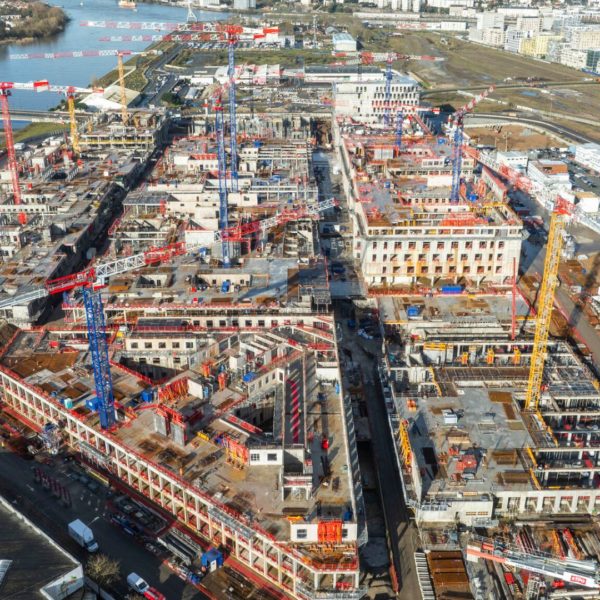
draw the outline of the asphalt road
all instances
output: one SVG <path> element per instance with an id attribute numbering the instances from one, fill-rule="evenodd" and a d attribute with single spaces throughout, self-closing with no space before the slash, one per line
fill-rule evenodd
<path id="1" fill-rule="evenodd" d="M 365 396 L 371 434 L 372 451 L 377 472 L 379 487 L 394 565 L 399 585 L 398 599 L 403 600 L 413 600 L 421 596 L 415 570 L 414 553 L 417 548 L 417 529 L 405 504 L 401 482 L 394 457 L 395 451 L 393 440 L 390 433 L 386 409 L 375 360 L 363 351 L 363 344 L 372 355 L 376 353 L 381 340 L 364 341 L 344 326 L 343 345 L 352 351 L 354 363 L 361 366 L 365 388 L 370 391 Z"/>
<path id="2" fill-rule="evenodd" d="M 26 516 L 71 553 L 85 564 L 88 555 L 67 534 L 67 524 L 78 517 L 91 527 L 100 547 L 100 552 L 113 556 L 120 561 L 122 580 L 115 586 L 118 593 L 127 594 L 125 579 L 128 573 L 134 571 L 143 577 L 149 584 L 165 594 L 168 600 L 187 600 L 208 598 L 195 589 L 187 585 L 162 564 L 161 560 L 150 553 L 134 540 L 108 521 L 106 506 L 106 489 L 102 485 L 97 492 L 92 492 L 71 475 L 66 465 L 60 463 L 54 468 L 31 461 L 27 461 L 3 448 L 0 452 L 0 492 L 10 501 L 16 503 Z M 58 502 L 51 493 L 35 482 L 33 470 L 37 466 L 69 489 L 73 505 L 67 508 Z"/>

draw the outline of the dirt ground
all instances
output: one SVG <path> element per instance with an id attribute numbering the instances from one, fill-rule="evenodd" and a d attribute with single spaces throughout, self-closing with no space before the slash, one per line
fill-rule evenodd
<path id="1" fill-rule="evenodd" d="M 440 56 L 447 59 L 443 62 L 408 61 L 409 69 L 416 71 L 428 88 L 440 89 L 504 83 L 505 78 L 511 79 L 534 77 L 549 81 L 558 81 L 573 82 L 586 80 L 587 75 L 581 72 L 558 64 L 550 63 L 499 50 L 431 32 L 407 32 L 389 40 L 390 50 L 407 54 L 423 54 Z"/>
<path id="2" fill-rule="evenodd" d="M 412 73 L 424 87 L 424 100 L 434 105 L 449 105 L 456 109 L 465 104 L 469 99 L 456 91 L 477 86 L 498 85 L 488 101 L 482 102 L 475 112 L 513 111 L 522 106 L 542 111 L 600 121 L 600 82 L 593 81 L 588 75 L 571 68 L 506 52 L 478 44 L 463 41 L 451 36 L 430 32 L 406 32 L 400 36 L 390 38 L 390 50 L 407 54 L 422 54 L 440 56 L 447 60 L 440 62 L 414 61 L 397 61 L 394 67 Z M 593 125 L 556 117 L 556 122 L 595 139 L 600 137 Z M 534 82 L 526 82 L 527 78 L 536 78 Z"/>
<path id="3" fill-rule="evenodd" d="M 532 149 L 536 149 L 560 146 L 559 142 L 554 136 L 540 133 L 529 128 L 517 125 L 503 125 L 492 128 L 485 127 L 469 128 L 466 131 L 474 144 L 480 144 L 488 146 L 493 146 L 503 151 L 511 150 L 524 151 Z"/>

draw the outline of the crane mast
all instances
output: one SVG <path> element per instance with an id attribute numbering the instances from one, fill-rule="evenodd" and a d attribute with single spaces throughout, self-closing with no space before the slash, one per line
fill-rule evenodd
<path id="1" fill-rule="evenodd" d="M 224 230 L 228 228 L 228 198 L 226 182 L 226 157 L 225 152 L 224 129 L 223 108 L 220 94 L 215 98 L 215 124 L 217 144 L 218 172 L 219 200 L 219 229 Z M 222 254 L 223 266 L 227 268 L 230 264 L 229 242 L 224 238 L 222 241 Z"/>
<path id="2" fill-rule="evenodd" d="M 97 407 L 102 429 L 110 429 L 115 423 L 114 395 L 111 375 L 103 305 L 100 293 L 95 291 L 90 287 L 84 286 L 82 290 L 87 324 L 89 348 L 91 352 L 97 401 Z"/>
<path id="3" fill-rule="evenodd" d="M 117 55 L 118 59 L 118 73 L 120 93 L 121 107 L 121 114 L 123 125 L 127 126 L 129 118 L 128 114 L 127 105 L 127 101 L 125 84 L 125 80 L 123 59 L 123 55 L 120 51 Z"/>
<path id="4" fill-rule="evenodd" d="M 459 109 L 454 115 L 454 128 L 453 139 L 452 162 L 453 167 L 452 171 L 451 202 L 455 203 L 459 203 L 460 187 L 460 181 L 462 169 L 462 158 L 464 134 L 464 116 L 474 108 L 481 101 L 494 91 L 495 86 L 492 86 L 479 95 L 475 97 L 468 103 Z"/>
<path id="5" fill-rule="evenodd" d="M 231 189 L 234 193 L 238 191 L 238 172 L 237 133 L 236 100 L 235 67 L 235 62 L 234 51 L 236 40 L 234 26 L 229 26 L 227 30 L 228 46 L 228 68 L 229 90 L 230 139 L 231 163 Z M 228 227 L 226 223 L 224 227 Z"/>
<path id="6" fill-rule="evenodd" d="M 19 181 L 19 175 L 18 166 L 14 144 L 13 132 L 8 99 L 11 93 L 9 88 L 14 87 L 9 83 L 0 82 L 0 101 L 2 112 L 3 124 L 6 142 L 9 169 L 11 176 L 14 204 L 21 205 L 21 191 Z"/>
<path id="7" fill-rule="evenodd" d="M 386 66 L 385 83 L 385 96 L 384 119 L 384 124 L 387 128 L 390 126 L 391 108 L 391 85 L 393 76 L 392 71 L 392 60 L 391 55 L 387 60 Z"/>
<path id="8" fill-rule="evenodd" d="M 556 289 L 558 281 L 558 272 L 561 252 L 563 244 L 563 234 L 565 225 L 570 213 L 568 203 L 558 196 L 551 218 L 544 267 L 543 278 L 540 290 L 540 297 L 537 315 L 533 349 L 532 353 L 530 371 L 525 399 L 524 408 L 528 410 L 536 411 L 539 404 L 543 380 L 543 374 L 547 351 L 547 345 Z"/>

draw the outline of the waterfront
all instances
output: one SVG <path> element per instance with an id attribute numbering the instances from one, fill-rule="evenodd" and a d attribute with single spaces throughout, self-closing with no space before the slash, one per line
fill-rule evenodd
<path id="1" fill-rule="evenodd" d="M 49 39 L 24 45 L 12 44 L 0 47 L 0 71 L 2 80 L 22 82 L 38 79 L 47 79 L 54 84 L 86 86 L 96 77 L 101 76 L 116 66 L 116 57 L 67 58 L 52 60 L 43 59 L 11 60 L 7 57 L 11 54 L 24 53 L 51 53 L 84 50 L 117 49 L 139 51 L 148 46 L 147 42 L 100 42 L 99 38 L 111 35 L 125 35 L 133 33 L 126 30 L 116 30 L 82 27 L 79 22 L 87 20 L 96 21 L 102 20 L 166 22 L 184 22 L 187 14 L 186 9 L 158 4 L 138 4 L 136 12 L 119 8 L 116 0 L 63 0 L 51 3 L 63 8 L 71 20 L 63 32 Z M 44 110 L 56 105 L 60 99 L 56 94 L 46 93 L 14 92 L 11 103 L 14 108 Z M 224 13 L 195 11 L 199 20 L 216 20 L 224 18 Z"/>

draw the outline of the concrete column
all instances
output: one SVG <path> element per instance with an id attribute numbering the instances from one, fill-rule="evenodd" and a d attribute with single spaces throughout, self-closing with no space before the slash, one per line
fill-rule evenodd
<path id="1" fill-rule="evenodd" d="M 527 512 L 527 496 L 521 496 L 519 497 L 518 506 L 518 512 L 523 513 Z"/>
<path id="2" fill-rule="evenodd" d="M 596 501 L 597 495 L 595 494 L 590 494 L 590 499 L 588 503 L 587 511 L 589 514 L 593 514 L 593 512 L 596 506 Z"/>
<path id="3" fill-rule="evenodd" d="M 543 511 L 543 505 L 544 497 L 542 496 L 538 496 L 536 504 L 536 512 L 538 513 L 542 513 Z"/>
<path id="4" fill-rule="evenodd" d="M 560 512 L 560 507 L 561 509 L 560 502 L 561 496 L 557 494 L 556 498 L 555 496 L 554 507 L 554 512 L 556 513 Z"/>
<path id="5" fill-rule="evenodd" d="M 238 531 L 234 532 L 234 550 L 236 558 L 240 558 L 239 538 L 239 536 Z"/>
<path id="6" fill-rule="evenodd" d="M 578 501 L 579 495 L 575 495 L 572 500 L 571 503 L 571 512 L 575 513 L 576 511 L 577 513 L 578 505 Z"/>

